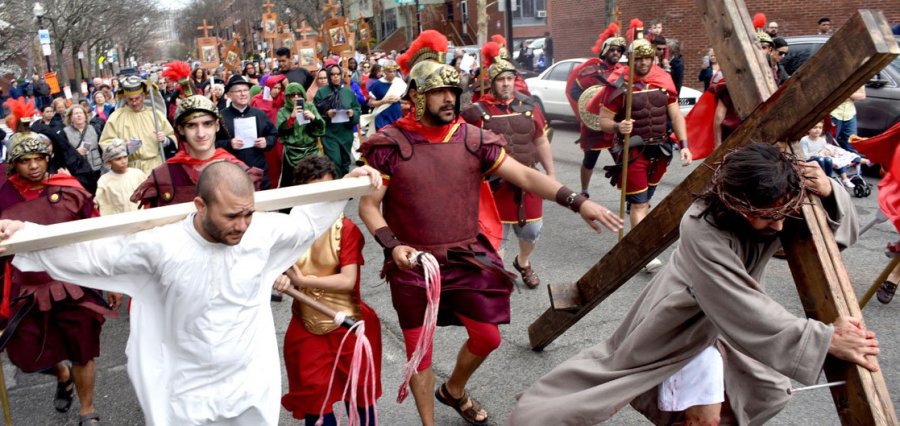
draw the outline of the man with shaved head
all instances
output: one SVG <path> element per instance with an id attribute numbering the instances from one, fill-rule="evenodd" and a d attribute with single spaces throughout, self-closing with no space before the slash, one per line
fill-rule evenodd
<path id="1" fill-rule="evenodd" d="M 277 425 L 281 390 L 278 350 L 269 299 L 271 284 L 302 255 L 314 240 L 335 222 L 347 201 L 330 202 L 294 207 L 290 215 L 256 212 L 252 182 L 242 166 L 224 160 L 208 164 L 200 174 L 197 184 L 198 195 L 193 201 L 198 211 L 178 222 L 130 235 L 97 240 L 64 247 L 16 255 L 15 266 L 23 271 L 47 271 L 52 277 L 90 287 L 129 294 L 135 301 L 127 351 L 129 372 L 148 425 L 183 425 L 192 424 Z M 14 221 L 0 221 L 1 239 L 24 227 L 41 226 Z M 356 168 L 348 177 L 368 175 L 375 187 L 381 186 L 381 174 L 368 167 Z"/>

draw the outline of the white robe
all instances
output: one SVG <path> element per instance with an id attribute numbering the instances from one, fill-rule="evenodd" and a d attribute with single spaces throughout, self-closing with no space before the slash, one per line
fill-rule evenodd
<path id="1" fill-rule="evenodd" d="M 233 246 L 207 242 L 194 228 L 191 216 L 177 223 L 130 235 L 103 239 L 41 251 L 16 255 L 14 265 L 24 271 L 46 271 L 55 278 L 98 289 L 125 293 L 132 296 L 130 334 L 127 348 L 128 370 L 148 425 L 214 424 L 219 425 L 277 425 L 279 416 L 281 389 L 280 365 L 272 313 L 269 300 L 273 281 L 306 251 L 314 240 L 334 223 L 347 201 L 340 201 L 295 207 L 290 216 L 276 213 L 256 213 L 240 244 Z"/>

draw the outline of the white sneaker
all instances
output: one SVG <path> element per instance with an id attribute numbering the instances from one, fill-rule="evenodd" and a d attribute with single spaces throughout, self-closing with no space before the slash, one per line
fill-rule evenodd
<path id="1" fill-rule="evenodd" d="M 663 266 L 663 262 L 657 258 L 655 258 L 650 262 L 643 268 L 643 272 L 648 273 L 652 273 L 654 272 Z"/>
<path id="2" fill-rule="evenodd" d="M 844 178 L 846 179 L 842 179 L 842 181 L 844 185 L 847 189 L 854 189 L 855 187 L 855 186 L 849 178 Z"/>

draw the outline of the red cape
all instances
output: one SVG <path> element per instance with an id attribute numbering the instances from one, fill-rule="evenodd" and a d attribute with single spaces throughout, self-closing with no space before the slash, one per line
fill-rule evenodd
<path id="1" fill-rule="evenodd" d="M 58 186 L 84 189 L 78 180 L 73 176 L 67 174 L 60 173 L 51 175 L 45 180 L 41 181 L 40 184 L 44 186 Z M 17 174 L 14 174 L 8 179 L 21 194 L 31 191 L 34 185 L 33 183 L 27 181 Z M 43 190 L 43 186 L 37 190 Z"/>
<path id="2" fill-rule="evenodd" d="M 584 67 L 596 64 L 603 62 L 598 58 L 594 57 L 589 59 L 585 62 L 575 67 L 570 73 L 568 77 L 565 92 L 566 97 L 569 102 L 572 109 L 577 118 L 578 116 L 578 106 L 577 108 L 578 99 L 573 99 L 570 94 L 572 88 L 576 83 L 579 76 Z"/>
<path id="3" fill-rule="evenodd" d="M 713 152 L 715 143 L 714 132 L 714 121 L 716 108 L 718 103 L 714 94 L 710 91 L 705 91 L 698 100 L 696 104 L 685 118 L 689 145 L 693 160 L 700 160 L 705 158 Z"/>
<path id="4" fill-rule="evenodd" d="M 502 238 L 503 227 L 500 218 L 490 187 L 486 181 L 482 181 L 479 197 L 479 226 L 481 233 L 485 235 L 495 249 L 499 249 Z M 429 142 L 438 143 L 444 140 L 451 131 L 455 131 L 458 126 L 467 124 L 461 117 L 457 117 L 452 123 L 439 127 L 428 127 L 415 120 L 413 114 L 406 114 L 394 124 L 404 130 L 417 133 L 426 137 Z"/>
<path id="5" fill-rule="evenodd" d="M 644 78 L 637 80 L 657 87 L 664 88 L 671 96 L 679 97 L 674 84 L 670 75 L 660 67 L 653 65 L 649 73 Z M 606 88 L 599 91 L 592 97 L 587 106 L 587 110 L 594 114 L 599 114 L 602 106 L 606 100 Z M 612 71 L 607 80 L 611 83 L 615 83 L 619 78 L 624 76 L 627 82 L 629 70 L 628 65 Z"/>
<path id="6" fill-rule="evenodd" d="M 222 148 L 217 148 L 211 158 L 202 160 L 192 157 L 183 149 L 178 151 L 176 155 L 166 161 L 167 164 L 183 164 L 195 168 L 216 160 L 225 160 L 239 165 L 244 166 L 244 163 Z"/>
<path id="7" fill-rule="evenodd" d="M 854 141 L 853 146 L 860 153 L 866 156 L 873 162 L 882 164 L 886 172 L 878 186 L 879 190 L 878 199 L 881 210 L 891 221 L 899 232 L 900 230 L 900 150 L 897 149 L 900 144 L 900 123 L 898 123 L 880 135 L 871 138 Z"/>

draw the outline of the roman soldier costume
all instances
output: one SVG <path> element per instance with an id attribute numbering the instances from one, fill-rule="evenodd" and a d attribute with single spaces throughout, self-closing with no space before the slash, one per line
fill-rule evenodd
<path id="1" fill-rule="evenodd" d="M 545 134 L 546 122 L 534 99 L 526 94 L 516 91 L 511 99 L 505 100 L 498 99 L 493 93 L 487 93 L 461 113 L 462 117 L 469 123 L 491 131 L 505 138 L 507 143 L 506 152 L 516 160 L 526 166 L 534 168 L 538 162 L 538 151 L 535 141 Z M 543 199 L 535 194 L 525 192 L 520 188 L 496 177 L 491 180 L 491 186 L 502 223 L 523 226 L 530 222 L 541 222 Z M 501 47 L 494 42 L 488 42 L 482 49 L 483 69 L 486 69 L 491 87 L 497 77 L 505 73 L 518 74 L 514 65 L 501 55 Z M 522 267 L 515 261 L 514 266 L 521 274 L 526 285 L 531 288 L 537 287 L 541 282 L 530 265 Z"/>
<path id="2" fill-rule="evenodd" d="M 11 264 L 11 258 L 6 258 L 3 285 L 3 296 L 0 315 L 6 319 L 6 327 L 0 339 L 0 349 L 7 348 L 10 360 L 25 373 L 44 371 L 65 360 L 82 365 L 99 356 L 100 334 L 104 314 L 114 314 L 98 291 L 54 279 L 45 272 L 22 272 Z M 50 157 L 49 145 L 35 133 L 27 131 L 12 135 L 6 161 L 10 169 L 9 180 L 0 187 L 0 219 L 20 220 L 45 225 L 77 220 L 98 215 L 90 195 L 74 177 L 65 174 L 47 175 L 39 183 L 29 180 L 14 171 L 17 161 L 34 157 Z"/>
<path id="3" fill-rule="evenodd" d="M 182 149 L 165 163 L 153 169 L 146 180 L 137 188 L 131 198 L 132 202 L 139 203 L 146 207 L 156 207 L 193 201 L 197 194 L 197 181 L 203 166 L 215 161 L 228 161 L 239 165 L 246 170 L 258 190 L 262 179 L 263 171 L 257 168 L 250 168 L 222 148 L 217 148 L 213 156 L 202 160 L 191 157 L 182 144 Z M 212 101 L 201 95 L 194 95 L 183 100 L 175 116 L 176 126 L 201 115 L 210 115 L 219 120 L 219 113 Z"/>
<path id="4" fill-rule="evenodd" d="M 611 64 L 606 61 L 610 48 L 626 49 L 626 40 L 618 35 L 619 29 L 617 23 L 611 23 L 604 32 L 600 34 L 592 50 L 598 57 L 588 59 L 587 61 L 573 69 L 568 78 L 566 89 L 567 98 L 580 123 L 581 135 L 579 142 L 583 151 L 608 149 L 613 143 L 613 135 L 600 131 L 598 116 L 587 112 L 584 107 L 588 100 L 602 88 L 609 85 L 607 78 L 613 72 L 623 67 L 617 62 Z"/>

